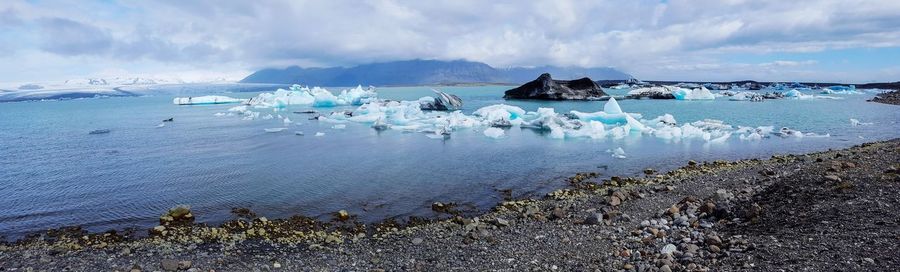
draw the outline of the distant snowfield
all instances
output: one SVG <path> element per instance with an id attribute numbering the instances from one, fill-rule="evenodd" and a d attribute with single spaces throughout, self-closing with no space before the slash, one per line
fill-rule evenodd
<path id="1" fill-rule="evenodd" d="M 43 100 L 75 99 L 80 98 L 137 96 L 147 94 L 148 91 L 157 87 L 172 85 L 197 84 L 235 84 L 235 82 L 222 80 L 209 82 L 186 82 L 182 80 L 174 79 L 147 78 L 135 77 L 116 77 L 114 78 L 93 78 L 68 80 L 60 82 L 34 83 L 10 83 L 0 84 L 0 102 L 7 102 Z"/>

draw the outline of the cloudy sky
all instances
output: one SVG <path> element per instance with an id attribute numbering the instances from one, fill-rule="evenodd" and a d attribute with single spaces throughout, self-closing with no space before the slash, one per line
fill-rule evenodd
<path id="1" fill-rule="evenodd" d="M 900 0 L 816 0 L 812 1 L 722 0 L 626 0 L 470 1 L 334 0 L 320 1 L 286 0 L 235 1 L 201 0 L 118 1 L 114 0 L 1 0 L 0 5 L 0 82 L 35 82 L 85 77 L 130 75 L 184 78 L 190 80 L 219 78 L 238 79 L 259 68 L 298 65 L 308 67 L 345 66 L 372 62 L 411 59 L 464 59 L 484 62 L 495 67 L 548 65 L 595 67 L 615 66 L 642 79 L 671 80 L 804 80 L 837 82 L 900 81 Z"/>

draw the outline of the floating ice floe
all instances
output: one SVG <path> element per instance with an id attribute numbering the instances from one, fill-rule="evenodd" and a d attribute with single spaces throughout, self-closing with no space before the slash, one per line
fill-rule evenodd
<path id="1" fill-rule="evenodd" d="M 851 118 L 849 119 L 852 126 L 860 126 L 867 125 L 871 125 L 874 123 L 868 122 L 861 122 L 857 119 Z"/>
<path id="2" fill-rule="evenodd" d="M 326 134 L 322 132 L 318 132 L 314 135 L 317 137 L 323 136 Z"/>
<path id="3" fill-rule="evenodd" d="M 267 128 L 263 130 L 268 133 L 274 133 L 283 131 L 287 129 L 288 128 Z"/>
<path id="4" fill-rule="evenodd" d="M 548 138 L 557 139 L 587 138 L 592 139 L 620 139 L 628 137 L 649 136 L 671 141 L 698 140 L 713 143 L 727 142 L 733 135 L 745 141 L 761 140 L 773 135 L 784 137 L 825 137 L 829 136 L 783 129 L 776 132 L 773 127 L 735 127 L 722 121 L 709 119 L 680 123 L 670 113 L 646 120 L 641 114 L 627 112 L 620 106 L 615 98 L 610 98 L 603 106 L 601 111 L 593 112 L 571 111 L 567 113 L 558 113 L 552 108 L 539 108 L 535 111 L 528 111 L 516 106 L 501 104 L 491 105 L 476 109 L 470 116 L 460 111 L 443 111 L 423 110 L 423 102 L 434 103 L 434 96 L 410 101 L 388 101 L 359 95 L 361 87 L 353 90 L 338 96 L 335 101 L 345 100 L 342 96 L 358 97 L 367 101 L 353 110 L 344 110 L 318 115 L 309 119 L 324 123 L 331 123 L 333 129 L 343 129 L 351 123 L 361 123 L 379 131 L 419 132 L 436 139 L 448 139 L 455 130 L 474 129 L 491 138 L 505 138 L 505 128 L 514 127 L 544 131 Z M 262 105 L 286 105 L 306 99 L 305 103 L 316 100 L 316 91 L 310 90 L 286 96 L 287 89 L 275 96 L 280 99 L 256 99 L 247 105 L 232 107 L 225 115 L 238 116 L 246 120 L 273 119 L 272 114 L 262 115 L 254 109 Z M 699 87 L 700 93 L 690 93 L 691 98 L 710 96 L 709 91 Z M 290 118 L 282 116 L 280 120 L 286 124 Z M 305 93 L 310 94 L 312 98 L 301 98 Z M 319 131 L 316 136 L 325 135 Z M 333 101 L 329 98 L 320 101 Z M 741 94 L 736 91 L 733 96 Z"/>
<path id="5" fill-rule="evenodd" d="M 624 150 L 620 147 L 619 147 L 614 150 L 607 150 L 608 153 L 612 153 L 612 157 L 620 159 L 624 159 L 626 158 L 626 154 Z"/>
<path id="6" fill-rule="evenodd" d="M 730 95 L 724 95 L 726 96 L 730 96 L 729 100 L 734 101 L 750 101 L 757 102 L 764 101 L 764 98 L 765 99 L 763 95 L 759 93 L 747 91 L 743 91 L 735 93 L 734 93 Z M 723 95 L 724 92 L 719 93 Z"/>
<path id="7" fill-rule="evenodd" d="M 812 99 L 843 99 L 839 97 L 820 95 L 808 95 L 803 93 L 796 89 L 792 89 L 782 94 L 786 98 L 790 98 L 803 100 Z"/>
<path id="8" fill-rule="evenodd" d="M 709 90 L 704 87 L 699 87 L 701 88 L 689 89 L 681 88 L 674 91 L 672 93 L 676 100 L 713 100 L 716 96 L 709 91 Z"/>
<path id="9" fill-rule="evenodd" d="M 165 123 L 161 123 L 157 125 L 156 128 L 160 128 L 165 127 L 166 124 Z"/>
<path id="10" fill-rule="evenodd" d="M 372 86 L 364 90 L 360 85 L 353 89 L 343 90 L 340 94 L 336 96 L 324 88 L 316 87 L 311 88 L 298 85 L 293 85 L 287 89 L 279 89 L 272 93 L 262 93 L 248 100 L 248 104 L 258 108 L 283 108 L 292 105 L 311 105 L 315 107 L 331 107 L 347 105 L 361 105 L 375 100 L 377 94 Z"/>
<path id="11" fill-rule="evenodd" d="M 248 100 L 243 99 L 233 98 L 225 96 L 218 96 L 213 95 L 213 96 L 184 97 L 174 98 L 173 103 L 176 105 L 194 105 L 217 104 L 222 104 L 243 103 Z"/>
<path id="12" fill-rule="evenodd" d="M 503 137 L 505 134 L 504 130 L 499 128 L 494 127 L 490 127 L 486 129 L 485 129 L 483 133 L 484 135 L 488 137 L 497 139 Z"/>

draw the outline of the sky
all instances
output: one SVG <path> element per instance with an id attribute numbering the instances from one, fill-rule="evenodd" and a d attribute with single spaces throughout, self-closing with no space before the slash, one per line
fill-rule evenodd
<path id="1" fill-rule="evenodd" d="M 559 66 L 614 67 L 645 80 L 688 80 L 709 81 L 732 80 L 861 82 L 900 81 L 900 1 L 894 0 L 752 0 L 536 0 L 457 1 L 341 0 L 316 1 L 296 0 L 168 0 L 146 1 L 85 0 L 1 0 L 0 5 L 0 82 L 38 82 L 93 77 L 132 76 L 175 78 L 191 81 L 219 79 L 238 80 L 257 69 L 298 65 L 304 67 L 349 66 L 366 63 L 413 59 L 464 60 L 477 61 L 498 67 L 555 65 Z"/>

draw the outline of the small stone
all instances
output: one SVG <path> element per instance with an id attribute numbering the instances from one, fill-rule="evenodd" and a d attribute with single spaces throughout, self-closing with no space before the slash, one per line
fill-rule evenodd
<path id="1" fill-rule="evenodd" d="M 559 207 L 555 207 L 551 212 L 550 218 L 553 220 L 555 220 L 562 219 L 566 217 L 566 213 L 565 212 L 562 208 Z"/>
<path id="2" fill-rule="evenodd" d="M 725 201 L 729 200 L 735 196 L 727 191 L 728 190 L 723 189 L 719 189 L 717 190 L 716 191 L 716 198 L 721 201 Z"/>
<path id="3" fill-rule="evenodd" d="M 841 178 L 835 175 L 827 175 L 824 177 L 827 181 L 834 182 L 840 182 L 841 180 Z"/>
<path id="4" fill-rule="evenodd" d="M 171 259 L 164 259 L 162 260 L 161 261 L 161 266 L 164 271 L 177 271 L 180 264 L 176 261 Z"/>
<path id="5" fill-rule="evenodd" d="M 417 245 L 418 245 L 423 243 L 423 239 L 421 238 L 415 238 L 412 240 L 412 244 Z"/>
<path id="6" fill-rule="evenodd" d="M 863 260 L 868 263 L 871 264 L 875 264 L 875 260 L 871 258 L 864 258 Z"/>
<path id="7" fill-rule="evenodd" d="M 349 219 L 350 215 L 349 214 L 346 210 L 339 210 L 336 215 L 338 219 L 343 221 Z"/>
<path id="8" fill-rule="evenodd" d="M 595 225 L 601 223 L 603 219 L 603 216 L 600 214 L 590 214 L 583 222 L 584 224 L 593 225 Z"/>
<path id="9" fill-rule="evenodd" d="M 177 264 L 178 269 L 182 270 L 186 270 L 191 268 L 192 266 L 192 261 L 188 260 L 184 260 L 186 261 L 182 261 L 178 262 L 178 266 Z"/>
<path id="10" fill-rule="evenodd" d="M 621 204 L 621 200 L 619 197 L 615 196 L 611 196 L 609 199 L 609 205 L 613 206 L 617 206 Z"/>
<path id="11" fill-rule="evenodd" d="M 679 213 L 680 211 L 680 210 L 676 205 L 673 205 L 667 210 L 667 214 L 671 215 L 675 215 Z"/>
<path id="12" fill-rule="evenodd" d="M 659 268 L 659 271 L 662 272 L 672 272 L 671 268 L 667 265 L 664 265 Z"/>
<path id="13" fill-rule="evenodd" d="M 667 191 L 674 191 L 675 187 L 670 185 L 669 185 L 665 187 Z"/>
<path id="14" fill-rule="evenodd" d="M 629 270 L 633 269 L 635 267 L 631 264 L 625 264 L 623 267 L 624 269 Z"/>
<path id="15" fill-rule="evenodd" d="M 710 235 L 706 237 L 705 242 L 706 244 L 711 245 L 721 246 L 722 245 L 722 241 L 721 238 L 716 235 Z"/>
<path id="16" fill-rule="evenodd" d="M 655 170 L 651 168 L 648 168 L 643 171 L 646 175 L 651 175 L 655 173 L 656 172 Z"/>
<path id="17" fill-rule="evenodd" d="M 677 248 L 675 245 L 671 244 L 666 244 L 660 251 L 661 254 L 670 254 L 674 253 L 677 249 Z"/>
<path id="18" fill-rule="evenodd" d="M 718 246 L 714 245 L 710 245 L 709 247 L 709 251 L 713 253 L 719 253 L 721 250 Z"/>
<path id="19" fill-rule="evenodd" d="M 710 214 L 712 214 L 715 209 L 716 206 L 715 203 L 711 202 L 707 202 L 699 208 L 699 211 L 703 213 Z"/>
<path id="20" fill-rule="evenodd" d="M 688 244 L 684 245 L 684 250 L 688 253 L 694 254 L 699 250 L 699 246 L 692 244 Z"/>
<path id="21" fill-rule="evenodd" d="M 133 265 L 130 271 L 131 272 L 141 272 L 142 270 L 140 266 L 136 264 L 134 265 Z"/>
<path id="22" fill-rule="evenodd" d="M 274 262 L 273 264 L 273 268 L 278 269 L 279 269 L 283 266 L 278 262 Z"/>
<path id="23" fill-rule="evenodd" d="M 491 223 L 496 226 L 500 227 L 504 227 L 509 226 L 509 221 L 501 218 L 495 218 Z"/>

